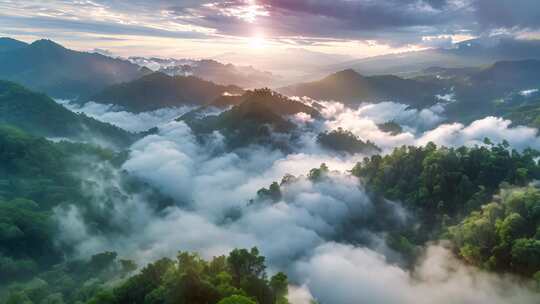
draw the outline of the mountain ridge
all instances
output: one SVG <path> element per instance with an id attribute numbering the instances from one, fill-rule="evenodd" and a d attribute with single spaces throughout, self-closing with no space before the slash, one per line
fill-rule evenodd
<path id="1" fill-rule="evenodd" d="M 131 112 L 142 112 L 154 110 L 165 107 L 171 107 L 187 105 L 203 105 L 226 93 L 240 93 L 244 90 L 236 86 L 224 86 L 192 76 L 170 76 L 160 72 L 155 72 L 132 81 L 110 86 L 106 88 L 97 94 L 80 101 L 93 101 L 99 103 L 112 104 L 120 106 Z"/>
<path id="2" fill-rule="evenodd" d="M 317 81 L 298 84 L 278 89 L 278 91 L 289 96 L 306 96 L 314 99 L 323 100 L 334 100 L 343 102 L 350 105 L 365 102 L 370 102 L 393 101 L 407 104 L 414 107 L 423 107 L 435 104 L 437 101 L 435 95 L 442 93 L 443 87 L 430 83 L 425 83 L 417 81 L 413 79 L 406 79 L 391 75 L 382 75 L 366 77 L 352 69 L 347 69 L 332 74 Z"/>
<path id="3" fill-rule="evenodd" d="M 0 80 L 0 124 L 11 125 L 16 127 L 32 135 L 53 138 L 67 139 L 71 140 L 89 142 L 110 147 L 121 148 L 128 146 L 140 136 L 129 132 L 112 125 L 98 121 L 83 114 L 74 113 L 65 108 L 44 94 L 31 91 L 15 83 Z"/>
<path id="4" fill-rule="evenodd" d="M 109 85 L 138 78 L 144 75 L 139 66 L 126 61 L 94 53 L 82 52 L 71 50 L 51 40 L 41 39 L 30 44 L 26 44 L 0 52 L 0 79 L 8 80 L 19 83 L 33 90 L 43 92 L 56 98 L 70 99 L 82 96 L 91 95 Z"/>

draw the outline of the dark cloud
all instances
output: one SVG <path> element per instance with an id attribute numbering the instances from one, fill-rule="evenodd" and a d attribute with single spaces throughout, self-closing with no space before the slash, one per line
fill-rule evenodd
<path id="1" fill-rule="evenodd" d="M 5 28 L 21 27 L 22 24 L 26 29 L 31 30 L 36 28 L 42 31 L 47 29 L 52 30 L 57 30 L 74 31 L 88 33 L 123 35 L 133 35 L 148 36 L 170 38 L 206 38 L 207 36 L 203 34 L 191 31 L 173 31 L 143 26 L 133 25 L 100 21 L 84 20 L 77 20 L 40 16 L 28 17 L 4 15 L 0 14 L 0 27 Z"/>
<path id="2" fill-rule="evenodd" d="M 11 30 L 23 27 L 36 27 L 48 29 L 66 29 L 92 33 L 140 35 L 163 37 L 186 38 L 202 38 L 212 36 L 212 34 L 167 30 L 133 24 L 128 19 L 123 22 L 104 22 L 73 16 L 65 8 L 90 6 L 135 18 L 143 17 L 156 24 L 165 25 L 171 21 L 205 28 L 218 35 L 237 36 L 251 36 L 262 33 L 269 38 L 280 39 L 298 39 L 300 44 L 313 44 L 321 39 L 344 40 L 369 39 L 396 45 L 411 43 L 423 43 L 422 37 L 448 35 L 465 32 L 474 35 L 481 35 L 503 28 L 509 31 L 536 30 L 540 28 L 540 8 L 537 0 L 353 0 L 226 0 L 222 1 L 212 0 L 150 0 L 95 0 L 91 2 L 76 2 L 60 0 L 43 4 L 37 4 L 33 1 L 21 1 L 21 5 L 33 8 L 28 11 L 48 10 L 57 17 L 44 17 L 36 14 L 29 18 L 9 15 L 9 5 L 3 11 L 5 15 L 0 15 L 0 25 Z M 4 5 L 0 1 L 0 10 Z"/>
<path id="3" fill-rule="evenodd" d="M 442 31 L 447 32 L 443 25 L 450 24 L 456 17 L 453 11 L 445 9 L 448 5 L 446 0 L 419 1 L 415 0 L 393 0 L 377 1 L 357 0 L 353 1 L 301 0 L 296 1 L 280 0 L 263 0 L 257 1 L 257 8 L 249 7 L 248 2 L 239 0 L 202 5 L 195 7 L 189 7 L 185 5 L 172 5 L 166 9 L 181 19 L 200 26 L 216 29 L 221 35 L 248 36 L 261 32 L 270 37 L 278 37 L 348 39 L 371 39 L 400 44 L 420 41 L 423 35 L 437 35 Z M 253 23 L 245 18 L 248 13 L 256 14 Z"/>
<path id="4" fill-rule="evenodd" d="M 521 0 L 517 1 L 513 0 L 476 0 L 474 4 L 475 9 L 478 20 L 484 28 L 502 27 L 503 28 L 511 28 L 515 27 L 520 28 L 527 28 L 536 29 L 540 28 L 540 1 L 536 0 Z"/>

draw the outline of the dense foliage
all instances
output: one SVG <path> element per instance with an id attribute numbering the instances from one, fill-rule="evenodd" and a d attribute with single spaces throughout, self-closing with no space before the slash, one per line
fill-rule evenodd
<path id="1" fill-rule="evenodd" d="M 165 258 L 148 265 L 139 273 L 113 289 L 106 290 L 96 295 L 88 304 L 110 304 L 123 303 L 140 304 L 146 303 L 211 304 L 215 303 L 226 304 L 249 304 L 253 303 L 266 304 L 288 304 L 286 297 L 288 289 L 288 280 L 286 274 L 279 273 L 267 279 L 265 259 L 255 247 L 250 250 L 242 249 L 235 249 L 227 256 L 214 257 L 211 261 L 206 261 L 196 254 L 185 252 L 179 252 L 176 260 Z"/>
<path id="2" fill-rule="evenodd" d="M 130 227 L 120 227 L 109 222 L 111 208 L 100 208 L 99 205 L 108 207 L 127 199 L 127 195 L 141 191 L 147 192 L 156 204 L 156 209 L 171 203 L 168 200 L 138 181 L 124 175 L 116 176 L 116 164 L 122 162 L 123 156 L 94 146 L 66 142 L 54 143 L 42 138 L 34 137 L 12 127 L 0 126 L 0 286 L 7 281 L 30 278 L 38 272 L 43 271 L 64 260 L 71 249 L 69 244 L 57 244 L 57 227 L 53 215 L 55 209 L 71 205 L 77 206 L 87 221 L 95 223 L 101 233 L 120 231 Z M 121 191 L 116 187 L 122 187 Z"/>
<path id="3" fill-rule="evenodd" d="M 487 269 L 501 271 L 510 271 L 529 276 L 534 276 L 540 279 L 540 189 L 533 187 L 513 188 L 502 189 L 500 195 L 495 201 L 485 205 L 478 211 L 473 212 L 457 225 L 449 229 L 451 238 L 455 242 L 460 256 L 470 263 Z"/>
<path id="4" fill-rule="evenodd" d="M 9 285 L 6 290 L 0 290 L 0 303 L 5 304 L 38 304 L 42 303 L 53 304 L 76 303 L 85 303 L 107 287 L 109 282 L 116 280 L 122 280 L 137 269 L 137 265 L 131 260 L 118 259 L 116 252 L 104 252 L 92 256 L 87 260 L 71 260 L 57 265 L 56 266 L 38 274 L 31 280 L 26 282 Z"/>
<path id="5" fill-rule="evenodd" d="M 317 142 L 322 146 L 328 149 L 334 150 L 336 151 L 345 152 L 353 154 L 358 153 L 371 154 L 382 151 L 375 144 L 369 141 L 369 140 L 365 142 L 360 139 L 350 131 L 340 128 L 329 132 L 328 131 L 321 133 L 317 136 Z"/>
<path id="6" fill-rule="evenodd" d="M 98 121 L 83 114 L 76 114 L 66 109 L 45 95 L 30 91 L 25 88 L 14 83 L 4 81 L 0 81 L 0 124 L 8 124 L 13 125 L 31 134 L 39 136 L 58 138 L 66 138 L 79 141 L 90 142 L 107 146 L 122 147 L 126 147 L 139 137 L 135 134 L 130 133 L 112 125 Z"/>
<path id="7" fill-rule="evenodd" d="M 403 203 L 419 221 L 420 226 L 405 230 L 396 235 L 389 235 L 388 244 L 393 248 L 406 254 L 411 252 L 411 244 L 422 245 L 427 241 L 439 239 L 448 226 L 456 224 L 471 212 L 477 210 L 491 199 L 492 195 L 496 193 L 503 182 L 516 185 L 524 185 L 540 176 L 540 168 L 535 160 L 538 155 L 538 151 L 528 150 L 521 152 L 510 150 L 506 143 L 495 145 L 486 140 L 486 146 L 469 148 L 465 147 L 455 148 L 438 147 L 431 143 L 423 147 L 403 147 L 395 149 L 391 154 L 384 156 L 376 155 L 366 159 L 353 168 L 352 173 L 362 179 L 373 193 Z"/>

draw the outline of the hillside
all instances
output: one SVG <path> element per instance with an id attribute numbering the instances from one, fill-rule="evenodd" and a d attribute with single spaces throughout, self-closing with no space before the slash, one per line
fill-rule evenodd
<path id="1" fill-rule="evenodd" d="M 137 137 L 136 135 L 109 124 L 100 122 L 94 119 L 81 114 L 76 114 L 66 109 L 44 94 L 36 93 L 14 83 L 5 81 L 0 81 L 0 124 L 7 124 L 15 126 L 33 135 L 54 138 L 65 138 L 80 141 L 86 141 L 107 146 L 124 147 L 133 142 Z"/>
<path id="2" fill-rule="evenodd" d="M 33 90 L 40 91 L 57 98 L 73 98 L 93 94 L 109 85 L 127 81 L 137 78 L 143 75 L 138 66 L 127 61 L 115 59 L 94 53 L 87 53 L 70 50 L 50 40 L 40 40 L 28 45 L 10 40 L 5 40 L 0 45 L 11 45 L 6 51 L 0 52 L 0 79 L 8 80 L 23 84 Z"/>
<path id="3" fill-rule="evenodd" d="M 280 92 L 289 96 L 306 96 L 320 100 L 332 100 L 341 101 L 347 104 L 359 104 L 362 102 L 394 101 L 410 105 L 414 107 L 422 107 L 431 105 L 437 102 L 435 95 L 443 92 L 443 88 L 436 83 L 422 82 L 411 79 L 404 79 L 396 76 L 388 75 L 366 77 L 361 75 L 352 69 L 348 69 L 331 75 L 318 81 L 299 84 L 279 89 Z"/>
<path id="4" fill-rule="evenodd" d="M 171 107 L 187 105 L 202 105 L 210 102 L 225 93 L 241 93 L 242 89 L 235 86 L 223 86 L 191 76 L 186 77 L 180 76 L 171 77 L 163 73 L 153 73 L 133 81 L 111 86 L 96 95 L 92 96 L 89 100 L 100 103 L 119 105 L 129 111 L 134 112 L 141 112 L 154 110 L 165 107 Z"/>
<path id="5" fill-rule="evenodd" d="M 263 89 L 246 92 L 241 98 L 241 101 L 230 109 L 218 115 L 203 116 L 203 109 L 197 109 L 182 116 L 177 120 L 186 122 L 197 134 L 208 134 L 217 130 L 224 134 L 228 141 L 229 146 L 234 147 L 250 144 L 258 142 L 267 144 L 272 142 L 271 131 L 275 131 L 279 133 L 289 133 L 295 129 L 295 125 L 288 120 L 288 116 L 300 113 L 305 113 L 315 118 L 321 116 L 316 110 L 302 103 L 287 98 L 268 89 Z"/>
<path id="6" fill-rule="evenodd" d="M 156 207 L 167 199 L 149 187 L 125 175 L 120 176 L 114 175 L 115 165 L 122 156 L 112 151 L 86 144 L 66 142 L 55 143 L 40 137 L 33 136 L 17 128 L 0 124 L 0 265 L 0 286 L 4 287 L 14 280 L 25 281 L 34 278 L 40 271 L 58 271 L 53 266 L 66 260 L 73 248 L 59 241 L 58 220 L 54 213 L 69 204 L 73 204 L 79 208 L 81 216 L 96 223 L 94 230 L 102 232 L 120 231 L 125 228 L 114 225 L 110 220 L 114 204 L 119 204 L 126 200 L 131 193 L 147 194 L 156 199 Z M 63 284 L 51 284 L 61 289 L 65 287 L 72 293 L 72 284 L 68 287 Z M 48 275 L 52 280 L 63 280 L 64 276 Z M 0 288 L 0 299 L 5 299 L 4 288 Z M 104 184 L 98 185 L 95 180 L 100 180 Z M 100 194 L 100 188 L 107 196 Z M 106 204 L 107 208 L 101 208 L 102 204 Z M 16 300 L 11 303 L 23 303 Z"/>
<path id="7" fill-rule="evenodd" d="M 529 90 L 540 89 L 540 60 L 522 60 L 518 61 L 502 61 L 483 67 L 457 70 L 453 69 L 431 69 L 432 73 L 415 78 L 415 80 L 445 87 L 452 91 L 455 102 L 447 105 L 446 112 L 450 119 L 466 122 L 490 115 L 504 115 L 509 114 L 502 110 L 518 106 L 525 102 L 526 96 L 522 96 L 520 92 Z"/>
<path id="8" fill-rule="evenodd" d="M 0 52 L 6 52 L 4 51 L 14 50 L 20 48 L 26 47 L 28 45 L 25 43 L 14 39 L 8 38 L 0 37 Z"/>

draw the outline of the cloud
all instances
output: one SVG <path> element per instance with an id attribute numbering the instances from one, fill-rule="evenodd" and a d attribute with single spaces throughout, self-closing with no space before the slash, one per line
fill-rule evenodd
<path id="1" fill-rule="evenodd" d="M 37 15 L 27 16 L 19 16 L 4 14 L 0 14 L 0 26 L 7 28 L 23 28 L 30 33 L 35 30 L 49 30 L 52 35 L 56 30 L 85 33 L 108 35 L 120 35 L 143 36 L 167 38 L 204 39 L 210 37 L 202 32 L 183 30 L 171 30 L 141 25 L 121 23 L 112 21 L 106 21 L 83 19 L 82 20 L 63 18 L 58 16 L 41 16 Z M 82 13 L 76 17 L 83 17 Z"/>
<path id="2" fill-rule="evenodd" d="M 436 105 L 432 107 L 420 110 L 414 109 L 406 105 L 392 102 L 384 102 L 376 104 L 363 104 L 355 108 L 348 107 L 341 103 L 332 101 L 319 101 L 304 97 L 295 99 L 310 105 L 322 106 L 321 113 L 325 119 L 316 126 L 315 134 L 308 132 L 304 134 L 304 148 L 311 145 L 311 152 L 316 147 L 315 138 L 318 133 L 323 131 L 334 130 L 340 127 L 344 129 L 352 132 L 364 141 L 368 140 L 377 144 L 383 151 L 387 152 L 398 146 L 414 143 L 416 138 L 426 130 L 430 130 L 445 120 L 443 105 Z M 393 121 L 401 125 L 404 132 L 399 134 L 395 135 L 381 131 L 377 125 L 383 123 Z M 296 117 L 295 121 L 301 125 L 304 123 Z"/>
<path id="3" fill-rule="evenodd" d="M 145 131 L 162 124 L 173 120 L 194 109 L 188 106 L 169 108 L 162 108 L 154 111 L 137 113 L 133 113 L 122 110 L 111 104 L 103 104 L 92 102 L 88 102 L 82 105 L 70 102 L 69 100 L 55 100 L 71 111 L 78 113 L 82 113 L 95 119 L 104 122 L 112 124 L 128 131 L 135 132 Z"/>
<path id="4" fill-rule="evenodd" d="M 475 0 L 472 1 L 476 16 L 483 27 L 488 29 L 497 28 L 506 28 L 510 29 L 514 28 L 523 29 L 540 29 L 540 11 L 538 8 L 538 1 L 532 0 L 510 1 L 512 0 Z"/>
<path id="5" fill-rule="evenodd" d="M 508 141 L 513 149 L 522 150 L 529 148 L 540 149 L 540 140 L 538 137 L 538 130 L 533 128 L 522 126 L 511 126 L 512 121 L 494 117 L 487 117 L 476 121 L 467 126 L 459 123 L 447 124 L 442 125 L 430 131 L 425 132 L 421 137 L 417 139 L 416 144 L 423 145 L 430 141 L 440 145 L 457 147 L 458 146 L 468 146 L 481 145 L 485 137 L 488 138 L 493 142 L 500 143 L 504 140 Z"/>
<path id="6" fill-rule="evenodd" d="M 367 40 L 394 46 L 412 44 L 430 46 L 448 45 L 450 35 L 467 33 L 475 37 L 502 29 L 512 32 L 523 30 L 538 30 L 540 26 L 536 0 L 525 0 L 514 2 L 507 0 L 351 0 L 302 0 L 290 1 L 284 0 L 178 1 L 170 0 L 148 1 L 139 0 L 126 2 L 109 0 L 83 1 L 49 1 L 19 0 L 16 5 L 9 1 L 1 2 L 0 26 L 11 31 L 24 28 L 30 33 L 37 30 L 47 30 L 53 35 L 57 32 L 83 33 L 188 39 L 217 39 L 225 37 L 253 37 L 261 33 L 275 41 L 295 41 L 299 44 L 325 44 L 324 40 L 340 41 Z M 423 37 L 447 37 L 427 40 Z"/>
<path id="7" fill-rule="evenodd" d="M 496 117 L 487 117 L 474 121 L 468 125 L 457 123 L 445 123 L 444 110 L 444 105 L 440 104 L 433 107 L 420 110 L 412 109 L 405 105 L 391 102 L 385 102 L 377 104 L 365 104 L 353 109 L 349 108 L 338 102 L 316 101 L 304 98 L 300 99 L 309 104 L 317 103 L 323 106 L 322 113 L 325 120 L 318 128 L 318 132 L 340 128 L 349 130 L 363 140 L 370 140 L 383 149 L 383 153 L 388 153 L 396 147 L 403 145 L 411 145 L 422 146 L 430 142 L 443 146 L 452 147 L 483 145 L 484 139 L 488 138 L 495 143 L 501 143 L 506 140 L 512 147 L 520 151 L 529 148 L 540 149 L 540 140 L 537 129 L 524 126 L 513 126 L 511 121 Z M 376 125 L 388 121 L 394 121 L 403 127 L 404 132 L 396 135 L 383 132 Z M 313 139 L 313 133 L 308 136 Z M 306 138 L 305 142 L 310 142 Z"/>
<path id="8" fill-rule="evenodd" d="M 305 286 L 300 290 L 294 290 L 290 301 L 294 304 L 309 304 L 309 294 L 321 303 L 371 303 L 375 304 L 442 303 L 455 304 L 478 303 L 513 303 L 517 304 L 536 303 L 538 296 L 525 286 L 520 286 L 517 279 L 486 273 L 466 266 L 455 258 L 450 251 L 441 246 L 431 246 L 427 248 L 424 258 L 412 273 L 387 262 L 384 256 L 367 248 L 334 243 L 327 243 L 314 250 L 312 257 L 306 261 L 297 263 L 296 268 L 299 277 L 305 278 Z"/>
<path id="9" fill-rule="evenodd" d="M 369 223 L 374 210 L 371 200 L 356 178 L 346 173 L 332 172 L 328 178 L 315 184 L 302 175 L 325 161 L 331 168 L 344 172 L 352 167 L 359 158 L 343 159 L 324 154 L 310 154 L 302 153 L 287 155 L 256 146 L 233 152 L 221 152 L 222 139 L 218 136 L 206 144 L 200 144 L 183 122 L 172 122 L 161 126 L 159 134 L 148 136 L 134 144 L 129 158 L 122 169 L 174 198 L 178 204 L 158 213 L 142 197 L 126 195 L 127 199 L 114 202 L 115 207 L 111 212 L 118 212 L 119 216 L 106 216 L 113 226 L 125 226 L 131 229 L 127 234 L 105 234 L 92 232 L 92 224 L 85 219 L 84 211 L 72 207 L 56 210 L 64 242 L 78 244 L 78 253 L 87 255 L 104 250 L 116 250 L 120 253 L 147 262 L 165 255 L 172 255 L 179 250 L 195 250 L 208 257 L 225 253 L 232 248 L 258 246 L 264 252 L 274 269 L 284 269 L 299 257 L 306 256 L 314 248 L 329 240 L 335 240 L 346 235 L 363 241 L 375 239 L 377 232 L 370 230 Z M 277 203 L 263 202 L 250 203 L 259 189 L 281 179 L 287 173 L 296 175 L 299 179 L 282 187 L 283 199 Z M 386 215 L 393 224 L 400 225 L 407 221 L 406 213 L 400 206 L 390 202 L 386 202 L 392 211 Z M 88 191 L 99 197 L 106 187 L 99 187 Z M 357 225 L 348 226 L 353 219 Z"/>

